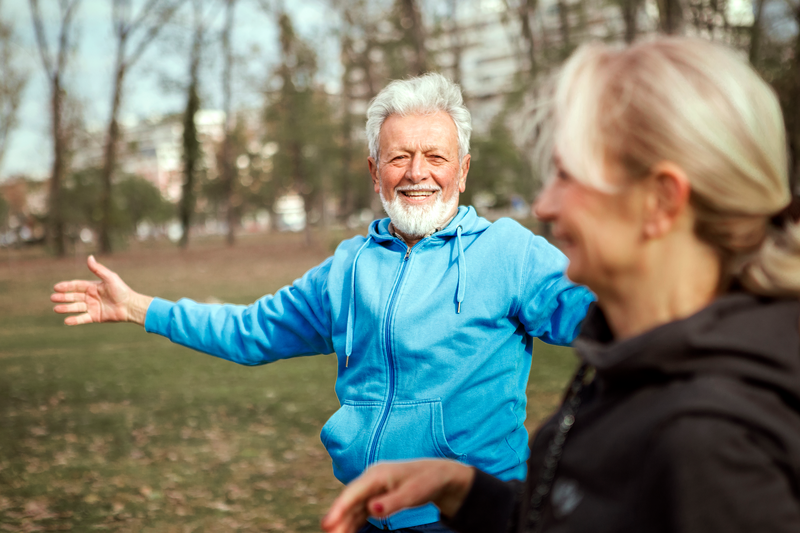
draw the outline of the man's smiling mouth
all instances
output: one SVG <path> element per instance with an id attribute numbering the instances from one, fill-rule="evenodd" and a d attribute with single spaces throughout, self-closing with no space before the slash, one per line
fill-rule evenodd
<path id="1" fill-rule="evenodd" d="M 438 191 L 428 190 L 409 190 L 405 191 L 398 191 L 402 194 L 408 197 L 413 198 L 422 198 L 427 197 L 432 195 Z"/>

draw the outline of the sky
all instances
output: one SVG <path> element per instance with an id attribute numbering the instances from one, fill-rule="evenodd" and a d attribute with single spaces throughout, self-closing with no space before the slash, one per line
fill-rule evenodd
<path id="1" fill-rule="evenodd" d="M 28 2 L 24 0 L 0 0 L 0 16 L 14 25 L 20 48 L 20 62 L 31 75 L 19 110 L 19 125 L 12 133 L 0 170 L 0 181 L 20 173 L 44 180 L 50 172 L 52 144 L 49 137 L 49 92 L 36 45 Z M 176 19 L 147 50 L 128 75 L 125 88 L 122 116 L 124 123 L 182 111 L 185 104 L 180 88 L 187 79 L 190 9 L 188 3 Z M 70 60 L 66 90 L 77 98 L 83 107 L 87 126 L 91 129 L 104 130 L 111 104 L 113 62 L 116 51 L 111 24 L 111 0 L 82 0 L 75 21 L 76 48 Z M 236 8 L 233 41 L 234 53 L 243 59 L 234 70 L 234 107 L 258 106 L 261 101 L 261 92 L 268 74 L 278 59 L 277 30 L 273 18 L 262 9 L 258 0 L 239 0 Z M 286 3 L 300 34 L 315 42 L 320 53 L 321 76 L 334 90 L 339 76 L 338 48 L 331 30 L 335 18 L 323 0 L 294 0 Z M 221 108 L 222 74 L 221 47 L 217 42 L 209 47 L 203 66 L 201 94 L 205 108 Z M 58 29 L 58 0 L 39 0 L 46 21 L 49 44 L 53 47 Z M 218 34 L 224 22 L 224 10 L 216 8 L 213 27 Z M 132 0 L 136 13 L 144 0 Z"/>

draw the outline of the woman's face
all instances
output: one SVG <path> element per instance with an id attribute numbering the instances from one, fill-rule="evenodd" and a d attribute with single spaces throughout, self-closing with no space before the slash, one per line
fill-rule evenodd
<path id="1" fill-rule="evenodd" d="M 642 187 L 608 171 L 606 182 L 619 191 L 610 193 L 598 190 L 582 183 L 565 170 L 560 159 L 555 156 L 555 172 L 535 202 L 535 214 L 540 220 L 552 223 L 553 236 L 559 241 L 562 250 L 569 259 L 567 275 L 573 282 L 586 285 L 599 295 L 607 289 L 625 282 L 626 276 L 640 268 L 645 242 L 642 226 L 645 199 Z"/>

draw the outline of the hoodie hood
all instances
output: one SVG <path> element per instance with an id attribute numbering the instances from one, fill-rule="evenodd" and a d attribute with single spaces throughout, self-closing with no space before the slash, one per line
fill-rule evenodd
<path id="1" fill-rule="evenodd" d="M 663 325 L 636 337 L 616 343 L 602 311 L 595 303 L 589 312 L 574 346 L 584 360 L 596 368 L 597 376 L 611 385 L 632 386 L 636 384 L 691 376 L 699 373 L 724 375 L 778 392 L 784 401 L 800 410 L 800 301 L 793 299 L 771 299 L 742 292 L 725 295 L 691 317 Z"/>

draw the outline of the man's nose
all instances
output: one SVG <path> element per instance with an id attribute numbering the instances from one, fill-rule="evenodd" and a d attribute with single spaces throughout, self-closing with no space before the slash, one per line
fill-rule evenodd
<path id="1" fill-rule="evenodd" d="M 411 160 L 410 165 L 406 174 L 407 179 L 413 183 L 419 183 L 427 177 L 428 173 L 424 154 L 414 154 Z"/>

